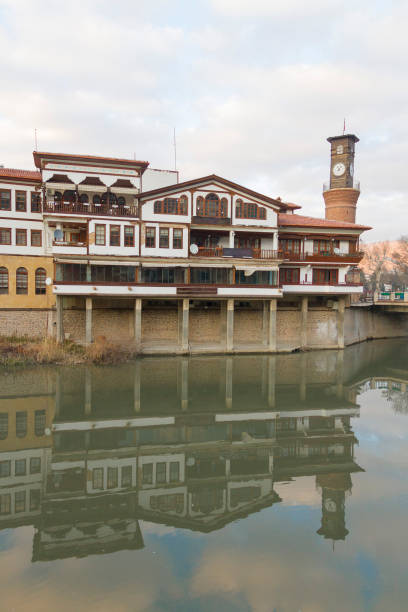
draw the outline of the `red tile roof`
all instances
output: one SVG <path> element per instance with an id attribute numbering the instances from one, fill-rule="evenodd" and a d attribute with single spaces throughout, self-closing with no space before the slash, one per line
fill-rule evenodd
<path id="1" fill-rule="evenodd" d="M 279 213 L 278 218 L 278 225 L 281 227 L 305 227 L 328 228 L 335 228 L 367 230 L 372 229 L 371 227 L 341 221 L 329 220 L 294 214 Z"/>
<path id="2" fill-rule="evenodd" d="M 59 160 L 71 163 L 77 160 L 87 162 L 92 162 L 97 165 L 101 165 L 104 164 L 108 166 L 112 164 L 119 164 L 132 167 L 141 167 L 144 171 L 150 163 L 145 161 L 127 159 L 96 156 L 89 155 L 71 154 L 62 153 L 42 152 L 34 151 L 33 154 L 35 164 L 37 168 L 41 168 L 41 160 L 46 159 L 50 161 L 54 160 L 55 161 Z"/>
<path id="3" fill-rule="evenodd" d="M 4 177 L 12 179 L 20 179 L 36 181 L 41 181 L 41 173 L 37 171 L 26 170 L 10 168 L 0 168 L 0 177 Z"/>

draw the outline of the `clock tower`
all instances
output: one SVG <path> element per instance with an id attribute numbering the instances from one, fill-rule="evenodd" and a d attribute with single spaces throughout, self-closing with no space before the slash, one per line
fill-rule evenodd
<path id="1" fill-rule="evenodd" d="M 316 483 L 322 492 L 322 513 L 321 526 L 317 533 L 327 539 L 332 539 L 333 542 L 337 540 L 344 540 L 349 532 L 346 528 L 345 523 L 345 500 L 346 492 L 351 490 L 352 485 L 351 481 L 351 477 L 349 473 L 335 473 L 333 474 L 321 474 L 317 476 Z"/>
<path id="2" fill-rule="evenodd" d="M 344 134 L 344 135 L 331 137 L 327 139 L 331 146 L 330 182 L 323 187 L 323 195 L 325 202 L 325 218 L 329 220 L 343 221 L 355 223 L 356 215 L 356 206 L 360 193 L 359 183 L 354 180 L 354 165 L 355 145 L 359 140 L 354 134 Z"/>

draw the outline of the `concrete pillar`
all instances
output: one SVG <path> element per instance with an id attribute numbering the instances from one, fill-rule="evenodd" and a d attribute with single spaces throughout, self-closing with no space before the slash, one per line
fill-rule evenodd
<path id="1" fill-rule="evenodd" d="M 235 232 L 232 230 L 230 230 L 229 233 L 229 248 L 234 248 L 234 244 Z"/>
<path id="2" fill-rule="evenodd" d="M 61 374 L 58 370 L 56 373 L 55 388 L 55 403 L 54 418 L 58 418 L 61 410 L 62 392 Z"/>
<path id="3" fill-rule="evenodd" d="M 268 408 L 275 408 L 275 395 L 276 373 L 276 356 L 273 355 L 268 357 Z"/>
<path id="4" fill-rule="evenodd" d="M 135 363 L 134 378 L 134 412 L 138 413 L 141 409 L 140 394 L 141 372 L 141 366 L 139 358 Z"/>
<path id="5" fill-rule="evenodd" d="M 233 381 L 233 361 L 232 357 L 226 357 L 225 370 L 225 404 L 227 409 L 230 410 L 232 409 L 232 403 Z"/>
<path id="6" fill-rule="evenodd" d="M 337 323 L 337 343 L 339 349 L 344 349 L 344 330 L 345 308 L 345 297 L 341 296 L 338 300 Z"/>
<path id="7" fill-rule="evenodd" d="M 230 458 L 226 458 L 225 461 L 225 475 L 228 479 L 230 477 L 231 473 L 231 460 Z"/>
<path id="8" fill-rule="evenodd" d="M 234 342 L 233 339 L 234 315 L 234 299 L 228 299 L 227 302 L 226 338 L 226 351 L 232 351 Z"/>
<path id="9" fill-rule="evenodd" d="M 301 402 L 306 400 L 307 380 L 307 354 L 304 353 L 300 355 L 300 385 L 299 394 Z"/>
<path id="10" fill-rule="evenodd" d="M 59 343 L 64 341 L 63 315 L 63 296 L 59 295 L 56 296 L 57 319 L 57 342 Z"/>
<path id="11" fill-rule="evenodd" d="M 269 319 L 268 307 L 269 303 L 265 299 L 262 303 L 262 345 L 265 347 L 269 346 L 268 345 L 268 317 Z"/>
<path id="12" fill-rule="evenodd" d="M 85 411 L 84 409 L 85 415 L 89 416 L 92 412 L 92 379 L 91 370 L 86 366 L 85 373 Z"/>
<path id="13" fill-rule="evenodd" d="M 344 374 L 344 351 L 337 351 L 336 368 L 336 394 L 338 398 L 342 398 L 344 394 L 343 380 Z"/>
<path id="14" fill-rule="evenodd" d="M 85 332 L 85 344 L 89 346 L 92 342 L 92 297 L 86 297 L 86 309 Z"/>
<path id="15" fill-rule="evenodd" d="M 300 348 L 307 348 L 307 334 L 308 312 L 308 296 L 301 296 L 301 320 L 300 343 Z"/>
<path id="16" fill-rule="evenodd" d="M 135 345 L 139 351 L 141 347 L 142 333 L 142 298 L 136 298 L 134 306 L 134 337 Z"/>
<path id="17" fill-rule="evenodd" d="M 187 358 L 183 358 L 181 362 L 181 407 L 182 411 L 188 410 L 188 397 L 189 383 L 188 379 L 189 373 L 189 361 Z"/>
<path id="18" fill-rule="evenodd" d="M 189 308 L 190 306 L 188 297 L 178 302 L 178 312 L 179 342 L 179 346 L 183 352 L 187 352 L 189 347 Z"/>
<path id="19" fill-rule="evenodd" d="M 269 303 L 269 328 L 268 347 L 270 352 L 276 352 L 277 346 L 277 299 L 271 299 Z"/>

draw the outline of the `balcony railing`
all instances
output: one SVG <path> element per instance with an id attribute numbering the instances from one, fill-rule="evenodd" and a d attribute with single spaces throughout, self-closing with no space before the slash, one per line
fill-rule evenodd
<path id="1" fill-rule="evenodd" d="M 138 217 L 138 210 L 137 206 L 109 206 L 105 204 L 94 204 L 76 203 L 53 201 L 48 201 L 43 204 L 43 213 L 60 214 L 69 214 L 93 216 L 135 217 Z"/>
<path id="2" fill-rule="evenodd" d="M 342 261 L 346 260 L 354 263 L 362 260 L 364 253 L 360 251 L 351 253 L 344 253 L 340 252 L 338 253 L 327 251 L 322 251 L 318 253 L 310 253 L 286 251 L 279 251 L 279 258 L 286 259 L 293 261 L 332 262 Z"/>
<path id="3" fill-rule="evenodd" d="M 349 287 L 362 286 L 362 282 L 338 282 L 334 281 L 330 282 L 298 281 L 288 281 L 280 279 L 279 284 L 280 288 L 284 285 L 294 285 L 298 286 L 298 285 L 307 287 L 308 286 L 324 286 L 345 287 Z"/>
<path id="4" fill-rule="evenodd" d="M 83 242 L 81 242 L 59 241 L 53 240 L 52 246 L 69 247 L 86 247 L 87 245 L 87 241 Z"/>
<path id="5" fill-rule="evenodd" d="M 231 217 L 220 217 L 198 216 L 193 216 L 192 220 L 192 224 L 203 225 L 208 225 L 206 224 L 215 225 L 231 225 Z"/>
<path id="6" fill-rule="evenodd" d="M 198 257 L 211 257 L 238 258 L 253 259 L 251 258 L 260 259 L 279 259 L 278 251 L 273 250 L 269 250 L 246 248 L 237 248 L 215 247 L 198 247 L 198 252 L 193 256 Z"/>

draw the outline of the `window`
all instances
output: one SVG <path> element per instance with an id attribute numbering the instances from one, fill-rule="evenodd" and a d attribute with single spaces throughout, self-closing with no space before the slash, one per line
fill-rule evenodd
<path id="1" fill-rule="evenodd" d="M 15 513 L 18 513 L 25 512 L 26 502 L 26 492 L 25 490 L 23 491 L 17 491 L 15 494 Z"/>
<path id="2" fill-rule="evenodd" d="M 313 269 L 313 284 L 337 284 L 338 280 L 338 270 L 334 269 Z"/>
<path id="3" fill-rule="evenodd" d="M 149 248 L 155 248 L 156 234 L 156 228 L 154 227 L 146 227 L 145 247 Z"/>
<path id="4" fill-rule="evenodd" d="M 9 285 L 8 270 L 8 269 L 4 267 L 0 267 L 0 294 L 8 294 Z"/>
<path id="5" fill-rule="evenodd" d="M 101 202 L 101 198 L 99 194 L 98 196 L 97 194 L 93 196 L 92 201 L 94 205 L 96 205 L 100 206 Z"/>
<path id="6" fill-rule="evenodd" d="M 286 253 L 296 254 L 300 254 L 300 249 L 301 243 L 300 239 L 280 239 L 279 242 L 279 248 Z"/>
<path id="7" fill-rule="evenodd" d="M 298 268 L 281 268 L 280 271 L 280 280 L 281 284 L 294 284 L 299 283 L 300 275 L 300 269 Z"/>
<path id="8" fill-rule="evenodd" d="M 0 245 L 11 245 L 11 229 L 5 228 L 0 228 Z"/>
<path id="9" fill-rule="evenodd" d="M 332 252 L 332 244 L 330 240 L 314 240 L 313 243 L 313 250 L 314 254 L 331 254 Z"/>
<path id="10" fill-rule="evenodd" d="M 277 271 L 272 270 L 268 271 L 255 271 L 249 275 L 245 275 L 245 270 L 236 270 L 236 284 L 263 285 L 277 286 Z"/>
<path id="11" fill-rule="evenodd" d="M 130 487 L 132 484 L 132 466 L 130 465 L 128 466 L 123 466 L 121 469 L 121 487 Z"/>
<path id="12" fill-rule="evenodd" d="M 21 295 L 22 294 L 28 294 L 28 276 L 27 271 L 25 268 L 21 267 L 17 269 L 16 274 L 16 293 Z"/>
<path id="13" fill-rule="evenodd" d="M 11 513 L 11 498 L 10 494 L 2 494 L 4 495 L 0 495 L 0 515 L 6 515 Z"/>
<path id="14" fill-rule="evenodd" d="M 96 224 L 95 227 L 95 243 L 96 245 L 105 246 L 106 240 L 106 226 L 101 224 Z"/>
<path id="15" fill-rule="evenodd" d="M 84 193 L 83 192 L 80 196 L 79 201 L 83 204 L 88 204 L 89 202 L 89 198 L 88 194 Z"/>
<path id="16" fill-rule="evenodd" d="M 11 210 L 11 190 L 6 190 L 2 189 L 4 190 L 0 190 L 0 210 Z"/>
<path id="17" fill-rule="evenodd" d="M 41 496 L 41 492 L 40 489 L 31 489 L 30 491 L 29 510 L 32 512 L 40 509 Z"/>
<path id="18" fill-rule="evenodd" d="M 166 482 L 166 463 L 164 462 L 158 462 L 156 465 L 156 484 L 161 484 Z"/>
<path id="19" fill-rule="evenodd" d="M 27 412 L 23 411 L 16 413 L 16 436 L 19 437 L 25 437 L 27 433 Z"/>
<path id="20" fill-rule="evenodd" d="M 159 231 L 159 247 L 162 248 L 169 248 L 169 228 L 160 228 Z"/>
<path id="21" fill-rule="evenodd" d="M 15 461 L 15 476 L 21 476 L 26 475 L 26 459 L 19 459 Z"/>
<path id="22" fill-rule="evenodd" d="M 236 202 L 235 214 L 237 218 L 262 219 L 266 219 L 266 208 L 261 207 L 254 203 L 244 203 L 240 198 Z"/>
<path id="23" fill-rule="evenodd" d="M 134 247 L 134 234 L 135 230 L 134 226 L 125 226 L 124 231 L 124 243 L 125 247 Z"/>
<path id="24" fill-rule="evenodd" d="M 219 218 L 227 216 L 228 203 L 226 198 L 219 199 L 219 197 L 215 193 L 211 193 L 206 196 L 205 200 L 201 195 L 197 199 L 197 203 L 196 212 L 197 216 L 212 217 L 217 217 Z"/>
<path id="25" fill-rule="evenodd" d="M 142 480 L 143 484 L 153 484 L 153 465 L 154 464 L 151 463 L 147 464 L 143 464 L 142 469 Z"/>
<path id="26" fill-rule="evenodd" d="M 114 467 L 108 467 L 107 472 L 107 488 L 110 489 L 117 488 L 118 486 L 118 468 Z"/>
<path id="27" fill-rule="evenodd" d="M 31 230 L 31 246 L 40 247 L 42 246 L 42 234 L 41 230 Z"/>
<path id="28" fill-rule="evenodd" d="M 122 206 L 122 207 L 126 205 L 126 201 L 125 197 L 121 196 L 120 195 L 117 199 L 117 202 L 118 206 Z"/>
<path id="29" fill-rule="evenodd" d="M 170 462 L 170 482 L 178 482 L 180 478 L 179 479 L 180 473 L 180 466 L 179 462 Z"/>
<path id="30" fill-rule="evenodd" d="M 120 226 L 116 225 L 111 225 L 110 228 L 110 246 L 120 246 Z"/>
<path id="31" fill-rule="evenodd" d="M 181 268 L 142 268 L 142 283 L 184 283 L 184 270 Z"/>
<path id="32" fill-rule="evenodd" d="M 11 473 L 11 462 L 12 461 L 9 460 L 5 461 L 0 461 L 0 478 L 2 478 L 9 477 Z"/>
<path id="33" fill-rule="evenodd" d="M 56 281 L 75 282 L 85 282 L 87 278 L 87 264 L 56 264 Z"/>
<path id="34" fill-rule="evenodd" d="M 187 215 L 188 211 L 188 201 L 187 196 L 184 195 L 179 198 L 164 198 L 164 200 L 156 201 L 154 203 L 154 214 L 164 214 Z"/>
<path id="35" fill-rule="evenodd" d="M 27 230 L 25 229 L 16 229 L 16 245 L 21 246 L 27 246 Z"/>
<path id="36" fill-rule="evenodd" d="M 41 210 L 41 196 L 40 194 L 35 192 L 31 192 L 31 212 L 40 212 Z"/>
<path id="37" fill-rule="evenodd" d="M 26 191 L 16 191 L 16 211 L 22 212 L 26 212 L 27 204 L 27 195 Z"/>
<path id="38" fill-rule="evenodd" d="M 37 268 L 35 272 L 35 294 L 38 295 L 42 295 L 46 294 L 46 272 L 44 268 Z"/>
<path id="39" fill-rule="evenodd" d="M 174 228 L 173 231 L 173 249 L 182 249 L 183 245 L 183 231 L 182 229 Z"/>
<path id="40" fill-rule="evenodd" d="M 91 265 L 91 282 L 110 282 L 114 283 L 118 282 L 127 283 L 131 283 L 135 282 L 135 266 L 130 266 L 108 265 L 104 266 L 100 265 L 97 266 Z"/>
<path id="41" fill-rule="evenodd" d="M 36 474 L 41 472 L 41 458 L 39 457 L 31 457 L 30 460 L 30 474 Z"/>
<path id="42" fill-rule="evenodd" d="M 35 411 L 34 420 L 34 425 L 35 435 L 38 436 L 43 436 L 45 432 L 46 419 L 46 415 L 45 410 L 37 410 Z"/>
<path id="43" fill-rule="evenodd" d="M 193 284 L 228 284 L 228 274 L 229 270 L 220 268 L 192 268 L 190 274 L 190 282 Z"/>
<path id="44" fill-rule="evenodd" d="M 103 489 L 103 480 L 104 472 L 103 468 L 94 468 L 92 472 L 92 485 L 93 489 Z"/>
<path id="45" fill-rule="evenodd" d="M 102 204 L 106 204 L 108 200 L 109 202 L 109 206 L 117 205 L 117 199 L 115 194 L 114 193 L 110 193 L 104 192 L 106 193 L 102 194 L 101 200 Z"/>

